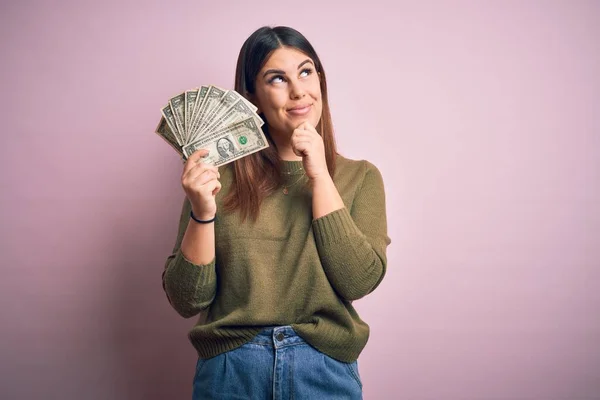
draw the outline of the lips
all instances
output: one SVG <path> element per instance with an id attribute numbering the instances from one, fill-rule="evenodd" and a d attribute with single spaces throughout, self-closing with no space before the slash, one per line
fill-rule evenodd
<path id="1" fill-rule="evenodd" d="M 287 113 L 298 116 L 307 114 L 310 111 L 312 104 L 305 104 L 303 105 L 299 105 L 294 107 L 287 110 Z"/>

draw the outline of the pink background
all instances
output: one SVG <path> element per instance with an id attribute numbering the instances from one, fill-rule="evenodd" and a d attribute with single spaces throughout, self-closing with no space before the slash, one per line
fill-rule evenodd
<path id="1" fill-rule="evenodd" d="M 372 329 L 370 340 L 359 360 L 366 399 L 439 400 L 600 400 L 600 4 L 596 1 L 371 1 L 360 4 L 306 0 L 301 1 L 57 2 L 45 1 L 3 2 L 0 6 L 2 120 L 6 123 L 0 148 L 1 304 L 0 399 L 189 399 L 196 355 L 186 336 L 195 319 L 183 320 L 170 307 L 160 285 L 163 264 L 174 243 L 183 194 L 180 184 L 181 164 L 175 152 L 154 133 L 165 100 L 196 85 L 211 84 L 232 88 L 237 52 L 248 35 L 262 25 L 290 25 L 303 32 L 318 50 L 328 74 L 332 112 L 341 152 L 348 157 L 369 160 L 381 169 L 386 184 L 390 238 L 388 275 L 376 292 L 355 304 Z"/>

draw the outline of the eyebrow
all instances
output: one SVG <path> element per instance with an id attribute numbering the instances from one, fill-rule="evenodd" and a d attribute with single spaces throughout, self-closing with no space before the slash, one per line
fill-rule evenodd
<path id="1" fill-rule="evenodd" d="M 263 74 L 263 78 L 267 76 L 269 74 L 281 74 L 285 75 L 285 73 L 283 70 L 273 69 L 269 69 Z M 312 61 L 313 60 L 307 59 L 306 60 L 299 64 L 297 68 L 298 69 L 299 69 L 304 65 L 307 63 L 310 63 L 314 65 Z"/>

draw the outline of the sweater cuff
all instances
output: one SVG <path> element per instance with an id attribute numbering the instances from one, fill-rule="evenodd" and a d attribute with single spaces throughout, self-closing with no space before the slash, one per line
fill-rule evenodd
<path id="1" fill-rule="evenodd" d="M 318 246 L 326 246 L 343 240 L 350 236 L 362 235 L 351 216 L 347 208 L 345 207 L 338 210 L 336 210 L 317 219 L 313 220 L 313 229 L 316 241 Z"/>
<path id="2" fill-rule="evenodd" d="M 177 270 L 177 279 L 183 282 L 196 282 L 196 287 L 201 287 L 210 282 L 216 278 L 215 263 L 215 258 L 207 264 L 195 264 L 185 258 L 180 248 L 178 250 L 173 265 Z"/>

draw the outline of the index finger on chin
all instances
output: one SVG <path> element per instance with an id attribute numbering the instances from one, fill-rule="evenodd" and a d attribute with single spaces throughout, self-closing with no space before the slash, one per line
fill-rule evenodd
<path id="1" fill-rule="evenodd" d="M 307 121 L 305 121 L 307 120 L 303 121 L 298 125 L 297 125 L 296 129 L 302 129 L 304 130 L 308 128 L 306 127 Z"/>

